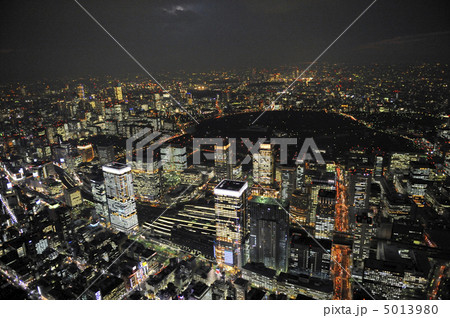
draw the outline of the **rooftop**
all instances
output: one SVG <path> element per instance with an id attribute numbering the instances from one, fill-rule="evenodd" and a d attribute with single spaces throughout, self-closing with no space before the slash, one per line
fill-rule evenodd
<path id="1" fill-rule="evenodd" d="M 273 205 L 278 206 L 279 204 L 276 200 L 276 199 L 270 197 L 258 196 L 251 196 L 249 200 L 251 202 L 263 204 L 269 205 Z"/>
<path id="2" fill-rule="evenodd" d="M 219 195 L 238 197 L 246 190 L 248 186 L 247 182 L 243 181 L 238 181 L 230 180 L 224 179 L 226 180 L 223 180 L 218 184 L 214 190 L 214 194 Z"/>
<path id="3" fill-rule="evenodd" d="M 115 162 L 114 162 L 107 164 L 101 168 L 104 170 L 102 171 L 114 174 L 122 174 L 131 171 L 131 167 L 128 165 L 121 163 Z"/>

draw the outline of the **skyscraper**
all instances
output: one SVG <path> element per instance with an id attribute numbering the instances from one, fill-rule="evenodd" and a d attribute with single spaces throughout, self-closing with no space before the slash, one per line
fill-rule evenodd
<path id="1" fill-rule="evenodd" d="M 273 150 L 273 145 L 269 144 L 261 144 L 260 147 L 259 152 L 253 155 L 253 179 L 255 183 L 263 185 L 272 185 L 274 182 L 275 173 L 274 168 L 274 164 L 275 160 Z"/>
<path id="2" fill-rule="evenodd" d="M 74 187 L 70 188 L 64 189 L 64 196 L 66 204 L 70 207 L 74 207 L 82 204 L 83 200 L 80 190 L 78 187 Z"/>
<path id="3" fill-rule="evenodd" d="M 289 218 L 288 213 L 282 209 L 279 203 L 274 198 L 258 196 L 251 196 L 248 207 L 250 223 L 250 261 L 258 263 L 263 263 L 266 267 L 285 272 L 287 268 L 288 238 L 289 228 Z"/>
<path id="4" fill-rule="evenodd" d="M 99 174 L 100 175 L 94 176 L 91 180 L 91 189 L 95 206 L 95 210 L 98 216 L 103 219 L 105 223 L 109 224 L 109 214 L 107 204 L 105 188 L 105 183 L 103 175 Z"/>
<path id="5" fill-rule="evenodd" d="M 296 190 L 292 194 L 290 206 L 290 213 L 293 219 L 291 221 L 294 225 L 298 224 L 302 226 L 306 226 L 310 224 L 310 195 L 307 190 L 309 188 L 303 187 L 302 189 Z"/>
<path id="6" fill-rule="evenodd" d="M 351 175 L 350 174 L 349 197 L 349 203 L 357 209 L 364 209 L 368 208 L 369 202 L 370 192 L 370 188 L 372 177 L 372 171 L 363 167 L 350 171 Z"/>
<path id="7" fill-rule="evenodd" d="M 242 267 L 243 257 L 243 249 L 244 237 L 247 231 L 247 190 L 248 186 L 247 182 L 239 181 L 234 181 L 225 179 L 214 189 L 215 201 L 216 225 L 216 239 L 215 254 L 217 262 L 221 265 L 226 265 L 231 266 Z"/>
<path id="8" fill-rule="evenodd" d="M 292 193 L 294 192 L 296 185 L 296 171 L 295 167 L 291 167 L 285 166 L 281 168 L 281 182 L 280 199 L 283 204 L 287 204 L 290 201 Z"/>
<path id="9" fill-rule="evenodd" d="M 180 172 L 187 168 L 187 160 L 186 147 L 174 144 L 172 144 L 160 149 L 161 152 L 161 159 L 164 171 L 171 171 Z"/>
<path id="10" fill-rule="evenodd" d="M 119 83 L 119 85 L 115 87 L 114 86 L 114 91 L 116 100 L 120 101 L 123 100 L 122 88 Z"/>
<path id="11" fill-rule="evenodd" d="M 147 201 L 158 201 L 161 197 L 161 170 L 159 167 L 159 161 L 156 160 L 152 162 L 147 163 L 144 157 L 144 162 L 134 160 L 131 162 L 133 181 L 134 188 L 136 196 L 138 200 Z"/>
<path id="12" fill-rule="evenodd" d="M 323 239 L 314 240 L 304 232 L 303 233 L 292 235 L 289 250 L 289 265 L 288 272 L 296 274 L 305 274 L 322 278 L 329 278 L 330 272 L 330 255 L 332 243 L 331 240 Z M 321 248 L 325 248 L 326 252 Z"/>
<path id="13" fill-rule="evenodd" d="M 375 178 L 380 179 L 383 174 L 383 158 L 381 155 L 377 155 L 375 158 L 374 176 Z"/>
<path id="14" fill-rule="evenodd" d="M 230 144 L 228 143 L 228 144 L 223 146 L 219 146 L 215 145 L 214 154 L 215 163 L 214 167 L 216 179 L 220 181 L 224 179 L 228 179 L 232 178 L 232 166 L 230 163 L 230 158 L 229 154 Z"/>
<path id="15" fill-rule="evenodd" d="M 130 232 L 138 227 L 138 222 L 132 179 L 131 167 L 124 164 L 113 162 L 102 167 L 105 180 L 105 187 L 109 214 L 110 216 L 111 226 L 118 230 L 126 233 Z"/>
<path id="16" fill-rule="evenodd" d="M 77 94 L 78 98 L 83 99 L 85 98 L 85 92 L 83 84 L 79 84 L 77 87 Z"/>
<path id="17" fill-rule="evenodd" d="M 304 163 L 297 165 L 296 178 L 296 189 L 300 189 L 304 184 L 304 172 L 305 168 L 304 167 Z"/>
<path id="18" fill-rule="evenodd" d="M 78 145 L 77 148 L 78 151 L 81 156 L 83 162 L 89 162 L 93 160 L 94 158 L 94 150 L 92 144 L 88 143 L 84 145 Z"/>
<path id="19" fill-rule="evenodd" d="M 361 262 L 369 257 L 371 239 L 374 237 L 375 233 L 373 221 L 366 210 L 358 211 L 355 218 L 355 231 L 353 249 L 354 261 Z"/>
<path id="20" fill-rule="evenodd" d="M 315 237 L 321 239 L 332 239 L 333 235 L 335 219 L 336 192 L 335 190 L 323 190 L 323 189 L 319 191 L 318 198 L 318 203 L 316 212 L 315 233 Z"/>

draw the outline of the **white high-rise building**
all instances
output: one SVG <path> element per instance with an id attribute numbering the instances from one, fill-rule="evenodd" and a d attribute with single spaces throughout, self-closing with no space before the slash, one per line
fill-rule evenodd
<path id="1" fill-rule="evenodd" d="M 138 228 L 138 221 L 132 179 L 131 166 L 115 162 L 106 165 L 102 167 L 105 180 L 105 186 L 108 209 L 110 217 L 111 226 L 120 231 L 128 233 Z"/>
<path id="2" fill-rule="evenodd" d="M 229 143 L 226 145 L 222 146 L 218 146 L 216 145 L 214 149 L 215 163 L 214 167 L 216 179 L 220 181 L 224 179 L 228 179 L 232 178 L 232 166 L 230 163 L 230 156 L 229 151 L 230 145 Z"/>
<path id="3" fill-rule="evenodd" d="M 259 152 L 253 155 L 253 179 L 255 183 L 265 185 L 272 185 L 274 182 L 275 173 L 274 172 L 274 166 L 275 160 L 273 152 L 273 145 L 269 144 L 261 144 L 260 147 Z"/>
<path id="4" fill-rule="evenodd" d="M 221 265 L 226 265 L 234 267 L 242 267 L 244 260 L 244 240 L 247 230 L 247 182 L 241 181 L 236 181 L 224 179 L 219 184 L 214 190 L 215 200 L 216 226 L 216 237 L 215 254 L 217 262 Z"/>

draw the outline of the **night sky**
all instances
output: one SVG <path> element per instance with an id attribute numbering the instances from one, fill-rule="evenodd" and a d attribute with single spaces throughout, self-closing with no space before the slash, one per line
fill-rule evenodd
<path id="1" fill-rule="evenodd" d="M 106 0 L 79 0 L 150 72 L 175 71 L 181 69 L 191 71 L 243 67 L 268 67 L 282 65 L 301 65 L 315 59 L 373 0 L 254 0 L 194 1 Z M 142 73 L 138 66 L 88 17 L 74 1 L 68 0 L 1 1 L 0 22 L 0 68 L 1 80 L 70 77 L 89 74 L 100 75 L 107 74 Z M 320 60 L 324 62 L 365 63 L 394 63 L 449 62 L 450 26 L 446 1 L 378 0 L 374 5 Z"/>

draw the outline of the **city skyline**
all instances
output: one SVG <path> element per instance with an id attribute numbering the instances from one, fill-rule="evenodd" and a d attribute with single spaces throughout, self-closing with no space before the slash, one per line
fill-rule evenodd
<path id="1" fill-rule="evenodd" d="M 442 0 L 430 5 L 423 1 L 342 0 L 144 1 L 26 1 L 6 2 L 0 51 L 0 299 L 59 300 L 298 300 L 301 307 L 305 300 L 324 300 L 318 306 L 323 316 L 339 314 L 339 300 L 355 300 L 346 313 L 357 316 L 369 310 L 369 317 L 382 308 L 393 314 L 405 309 L 388 300 L 408 301 L 413 314 L 445 312 L 450 296 L 450 169 L 449 44 L 450 30 Z"/>

